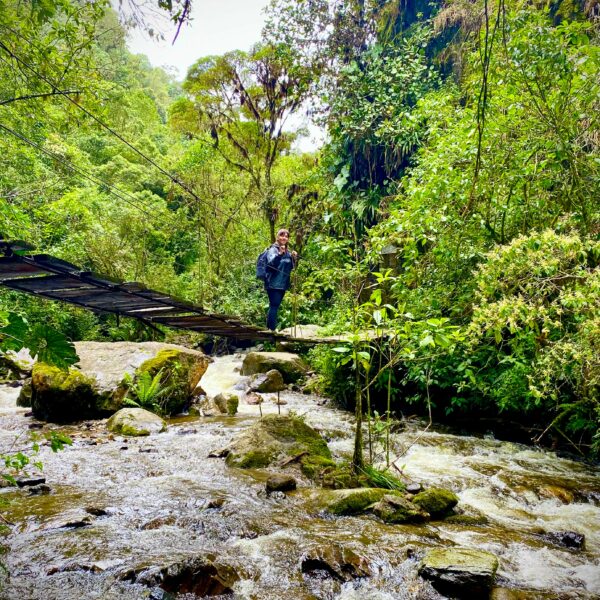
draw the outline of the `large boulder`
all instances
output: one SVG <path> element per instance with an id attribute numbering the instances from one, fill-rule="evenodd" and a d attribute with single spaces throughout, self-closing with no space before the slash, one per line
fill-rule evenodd
<path id="1" fill-rule="evenodd" d="M 76 342 L 75 347 L 80 360 L 77 367 L 64 371 L 42 364 L 34 366 L 31 387 L 31 405 L 35 416 L 39 419 L 56 422 L 72 422 L 83 419 L 106 417 L 123 407 L 125 396 L 128 392 L 127 379 L 134 382 L 144 371 L 153 376 L 161 370 L 161 386 L 168 391 L 158 399 L 167 414 L 179 411 L 191 401 L 194 390 L 211 360 L 201 352 L 170 344 L 151 342 L 136 343 L 130 342 L 105 343 L 101 342 Z M 27 402 L 24 389 L 23 403 Z"/>
<path id="2" fill-rule="evenodd" d="M 298 355 L 286 352 L 250 352 L 245 356 L 242 366 L 242 375 L 253 375 L 259 373 L 266 373 L 274 368 L 281 373 L 285 383 L 293 383 L 302 377 L 309 371 L 309 367 Z"/>
<path id="3" fill-rule="evenodd" d="M 142 363 L 136 371 L 136 376 L 147 372 L 152 378 L 161 372 L 160 383 L 167 391 L 160 401 L 162 412 L 168 415 L 179 413 L 189 406 L 195 389 L 208 366 L 210 359 L 200 352 L 180 347 L 167 347 L 159 350 L 155 356 Z"/>
<path id="4" fill-rule="evenodd" d="M 157 342 L 116 342 L 112 343 L 96 342 L 75 342 L 75 348 L 80 359 L 78 367 L 85 373 L 94 376 L 97 382 L 97 389 L 102 396 L 102 402 L 98 409 L 105 414 L 111 414 L 123 406 L 123 399 L 127 391 L 125 379 L 126 374 L 135 381 L 140 372 L 148 371 L 152 377 L 162 369 L 161 386 L 169 388 L 169 392 L 160 400 L 165 404 L 165 414 L 179 412 L 191 399 L 194 391 L 211 360 L 201 352 L 176 345 Z"/>
<path id="5" fill-rule="evenodd" d="M 233 442 L 228 449 L 227 463 L 231 466 L 242 468 L 262 468 L 278 462 L 290 464 L 299 463 L 304 472 L 304 464 L 312 466 L 316 463 L 326 466 L 334 466 L 329 449 L 324 439 L 313 429 L 298 417 L 292 416 L 267 415 L 259 420 L 252 426 L 241 433 Z"/>
<path id="6" fill-rule="evenodd" d="M 144 409 L 138 408 L 123 408 L 109 418 L 107 422 L 107 429 L 112 432 L 128 437 L 135 436 L 146 436 L 152 433 L 158 433 L 166 430 L 166 423 L 157 415 Z"/>
<path id="7" fill-rule="evenodd" d="M 95 417 L 97 413 L 97 406 L 100 400 L 100 396 L 95 388 L 95 380 L 74 368 L 64 370 L 42 363 L 38 363 L 33 366 L 32 377 L 32 383 L 31 406 L 33 414 L 37 419 L 58 423 L 68 423 Z"/>
<path id="8" fill-rule="evenodd" d="M 431 581 L 433 586 L 442 594 L 457 598 L 487 598 L 494 583 L 498 564 L 498 558 L 489 552 L 466 548 L 437 548 L 428 552 L 419 566 L 419 573 L 422 577 Z"/>

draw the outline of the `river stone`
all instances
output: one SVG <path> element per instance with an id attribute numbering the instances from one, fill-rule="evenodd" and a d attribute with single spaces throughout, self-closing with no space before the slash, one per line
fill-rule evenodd
<path id="1" fill-rule="evenodd" d="M 466 548 L 439 548 L 428 551 L 418 569 L 419 575 L 431 581 L 434 588 L 442 594 L 458 598 L 487 598 L 494 583 L 498 564 L 498 558 L 489 552 Z"/>
<path id="2" fill-rule="evenodd" d="M 342 547 L 336 544 L 329 544 L 326 546 L 320 546 L 311 550 L 304 555 L 301 560 L 301 572 L 310 574 L 316 571 L 324 571 L 334 578 L 342 582 L 347 582 L 358 578 L 371 576 L 371 572 L 367 560 L 350 549 Z"/>
<path id="3" fill-rule="evenodd" d="M 109 431 L 125 436 L 145 436 L 154 433 L 158 433 L 166 430 L 166 425 L 165 421 L 155 414 L 141 408 L 123 408 L 113 415 L 107 422 L 106 426 Z"/>
<path id="4" fill-rule="evenodd" d="M 213 398 L 213 402 L 220 412 L 222 414 L 227 414 L 231 416 L 235 415 L 237 412 L 239 404 L 239 395 L 228 391 L 224 391 L 219 394 Z"/>
<path id="5" fill-rule="evenodd" d="M 297 486 L 296 480 L 293 476 L 285 474 L 273 474 L 267 479 L 266 486 L 266 490 L 268 494 L 277 491 L 285 492 L 288 491 L 295 490 Z"/>
<path id="6" fill-rule="evenodd" d="M 543 537 L 554 543 L 564 547 L 579 550 L 583 550 L 585 546 L 585 535 L 572 531 L 558 531 L 554 532 L 549 532 Z"/>
<path id="7" fill-rule="evenodd" d="M 239 580 L 239 576 L 231 566 L 219 563 L 213 555 L 204 557 L 199 556 L 172 563 L 172 564 L 150 568 L 138 573 L 134 571 L 132 576 L 127 572 L 126 579 L 132 579 L 136 583 L 152 587 L 157 586 L 166 592 L 178 595 L 189 594 L 199 598 L 208 596 L 231 595 L 233 591 L 232 586 Z"/>
<path id="8" fill-rule="evenodd" d="M 333 463 L 331 459 L 331 454 L 324 439 L 313 429 L 298 417 L 290 416 L 267 415 L 261 418 L 253 425 L 239 434 L 229 447 L 229 454 L 226 459 L 228 465 L 240 468 L 262 468 L 282 460 L 293 458 L 302 465 L 312 461 Z"/>
<path id="9" fill-rule="evenodd" d="M 251 405 L 256 405 L 261 404 L 263 403 L 263 399 L 261 395 L 259 393 L 255 392 L 250 392 L 244 395 L 244 400 L 246 404 Z"/>
<path id="10" fill-rule="evenodd" d="M 373 513 L 387 523 L 410 523 L 423 522 L 429 518 L 429 514 L 405 498 L 395 495 L 386 494 L 383 498 L 372 507 Z"/>
<path id="11" fill-rule="evenodd" d="M 414 496 L 412 502 L 434 517 L 442 517 L 447 514 L 457 505 L 459 498 L 451 491 L 441 488 L 431 488 Z"/>
<path id="12" fill-rule="evenodd" d="M 265 373 L 256 374 L 251 377 L 249 384 L 249 390 L 252 391 L 264 393 L 271 393 L 280 391 L 285 389 L 283 377 L 280 372 L 275 369 L 271 369 Z"/>
<path id="13" fill-rule="evenodd" d="M 285 383 L 294 383 L 308 372 L 309 367 L 298 355 L 286 352 L 250 352 L 245 356 L 242 366 L 242 375 L 252 375 L 260 373 L 266 373 L 271 370 L 275 369 L 281 373 Z"/>
<path id="14" fill-rule="evenodd" d="M 332 514 L 337 515 L 352 515 L 364 512 L 369 508 L 377 503 L 386 495 L 397 495 L 389 489 L 375 488 L 351 488 L 353 489 L 321 490 L 313 493 L 313 497 L 316 501 L 319 508 L 323 509 Z"/>
<path id="15" fill-rule="evenodd" d="M 170 379 L 166 385 L 170 387 L 169 398 L 165 412 L 170 415 L 179 412 L 192 400 L 196 387 L 211 361 L 206 355 L 199 351 L 186 348 L 182 346 L 157 342 L 75 342 L 75 348 L 80 359 L 78 366 L 81 371 L 89 376 L 93 376 L 96 382 L 95 388 L 102 398 L 98 408 L 105 416 L 114 412 L 123 406 L 122 401 L 127 391 L 123 381 L 125 374 L 135 378 L 136 372 L 147 371 L 153 376 L 163 368 L 162 380 Z"/>

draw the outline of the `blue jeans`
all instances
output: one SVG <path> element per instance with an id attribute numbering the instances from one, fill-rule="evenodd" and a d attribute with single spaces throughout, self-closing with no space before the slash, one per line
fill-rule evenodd
<path id="1" fill-rule="evenodd" d="M 267 315 L 267 328 L 273 331 L 276 329 L 277 319 L 277 314 L 285 293 L 285 289 L 278 289 L 266 288 L 269 300 L 269 309 Z"/>

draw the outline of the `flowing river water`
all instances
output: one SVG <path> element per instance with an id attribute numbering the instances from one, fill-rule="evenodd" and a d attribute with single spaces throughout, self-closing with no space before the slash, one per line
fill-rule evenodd
<path id="1" fill-rule="evenodd" d="M 430 548 L 456 546 L 484 549 L 497 555 L 500 563 L 494 599 L 600 598 L 600 470 L 552 453 L 494 439 L 458 436 L 438 431 L 422 432 L 422 424 L 409 422 L 404 430 L 393 434 L 395 452 L 408 449 L 399 462 L 409 480 L 453 489 L 460 497 L 459 511 L 475 518 L 463 523 L 436 521 L 420 525 L 386 525 L 371 516 L 333 518 L 318 512 L 312 504 L 309 484 L 301 479 L 298 490 L 283 497 L 264 494 L 265 472 L 230 469 L 222 459 L 207 457 L 213 450 L 226 446 L 235 434 L 259 418 L 258 406 L 242 405 L 235 417 L 198 417 L 172 420 L 166 433 L 127 439 L 107 433 L 102 421 L 61 428 L 73 437 L 73 446 L 54 455 L 47 446 L 40 453 L 50 494 L 30 495 L 26 489 L 0 489 L 0 511 L 12 527 L 3 542 L 9 549 L 1 559 L 9 574 L 0 593 L 0 598 L 23 600 L 141 599 L 161 597 L 130 574 L 204 555 L 235 572 L 234 597 L 242 599 L 431 599 L 444 598 L 416 574 L 420 557 Z M 284 391 L 281 412 L 294 411 L 323 434 L 336 458 L 347 457 L 352 451 L 353 417 L 313 396 Z M 351 549 L 368 563 L 372 576 L 349 581 L 301 573 L 302 557 L 315 548 L 333 545 Z M 33 420 L 14 404 L 17 390 L 0 387 L 0 445 L 4 450 Z M 239 382 L 240 355 L 217 358 L 203 378 L 201 386 L 211 395 Z M 585 534 L 585 549 L 572 551 L 549 539 L 547 532 L 574 531 Z M 263 412 L 278 411 L 274 403 L 264 403 Z M 173 595 L 179 599 L 195 597 L 188 594 Z"/>

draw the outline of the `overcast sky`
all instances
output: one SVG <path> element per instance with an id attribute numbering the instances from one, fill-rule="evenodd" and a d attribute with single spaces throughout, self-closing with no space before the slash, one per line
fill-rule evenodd
<path id="1" fill-rule="evenodd" d="M 209 55 L 218 55 L 236 49 L 247 50 L 255 43 L 259 41 L 264 21 L 263 10 L 270 0 L 193 0 L 192 23 L 183 27 L 175 43 L 171 43 L 175 33 L 175 27 L 167 21 L 161 23 L 159 27 L 165 38 L 162 42 L 157 41 L 141 30 L 135 30 L 129 35 L 128 44 L 130 51 L 147 55 L 152 65 L 174 70 L 178 79 L 183 80 L 189 68 L 198 58 Z M 324 132 L 308 122 L 299 115 L 289 121 L 292 128 L 303 127 L 308 128 L 309 134 L 297 140 L 295 146 L 298 150 L 308 152 L 314 150 L 323 143 Z"/>
<path id="2" fill-rule="evenodd" d="M 132 52 L 146 54 L 154 66 L 173 67 L 177 69 L 179 79 L 184 79 L 188 68 L 200 57 L 215 54 L 221 54 L 234 49 L 247 50 L 259 40 L 264 21 L 263 9 L 268 4 L 268 0 L 193 0 L 192 23 L 183 27 L 175 43 L 171 44 L 176 28 L 170 23 L 163 23 L 160 28 L 165 37 L 165 41 L 157 42 L 140 30 L 133 31 L 129 38 L 129 47 Z"/>

